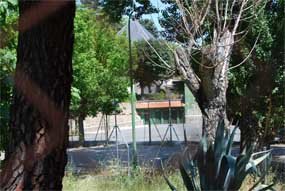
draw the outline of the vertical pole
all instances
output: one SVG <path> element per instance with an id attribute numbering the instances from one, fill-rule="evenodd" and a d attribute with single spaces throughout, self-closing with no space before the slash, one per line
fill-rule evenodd
<path id="1" fill-rule="evenodd" d="M 70 120 L 70 124 L 71 132 L 71 140 L 73 143 L 73 135 L 74 137 L 73 130 L 73 125 L 72 120 Z"/>
<path id="2" fill-rule="evenodd" d="M 106 116 L 105 120 L 106 118 L 106 145 L 108 145 L 108 140 L 109 142 L 108 138 L 109 140 L 108 135 L 108 115 L 106 114 L 105 118 Z"/>
<path id="3" fill-rule="evenodd" d="M 264 179 L 262 182 L 264 183 L 262 184 L 268 184 L 267 177 L 268 165 L 267 160 L 268 162 L 268 158 L 266 158 L 263 162 L 263 168 L 264 172 L 263 173 L 265 174 Z M 266 151 L 268 149 L 265 147 L 263 147 L 263 151 Z"/>
<path id="4" fill-rule="evenodd" d="M 149 107 L 149 100 L 148 102 L 148 118 L 149 132 L 149 143 L 150 145 L 152 141 L 151 132 L 151 115 Z"/>
<path id="5" fill-rule="evenodd" d="M 117 157 L 117 163 L 119 160 L 119 156 L 118 141 L 118 131 L 117 120 L 117 116 L 115 113 L 115 129 L 116 143 Z"/>
<path id="6" fill-rule="evenodd" d="M 187 135 L 185 125 L 185 109 L 184 109 L 182 117 L 183 123 L 184 139 L 184 142 L 186 146 L 187 144 Z"/>
<path id="7" fill-rule="evenodd" d="M 171 112 L 171 101 L 169 98 L 169 126 L 170 130 L 169 128 L 170 132 L 170 142 L 172 142 L 172 122 L 171 117 L 172 119 Z"/>
<path id="8" fill-rule="evenodd" d="M 129 61 L 130 77 L 131 95 L 131 105 L 132 123 L 132 132 L 133 150 L 133 168 L 135 169 L 137 165 L 137 155 L 136 140 L 135 123 L 135 96 L 133 78 L 133 65 L 131 43 L 131 30 L 130 26 L 132 14 L 133 13 L 132 11 L 129 15 L 128 24 L 128 31 L 129 49 Z"/>

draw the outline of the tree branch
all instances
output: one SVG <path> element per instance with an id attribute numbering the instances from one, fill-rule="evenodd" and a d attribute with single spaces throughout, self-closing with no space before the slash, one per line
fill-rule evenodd
<path id="1" fill-rule="evenodd" d="M 243 61 L 238 64 L 234 66 L 229 68 L 228 71 L 232 69 L 236 68 L 240 66 L 246 62 L 248 60 L 256 46 L 257 42 L 259 38 L 260 34 L 259 33 L 258 37 L 257 37 L 255 42 L 252 48 L 247 56 Z"/>
<path id="2" fill-rule="evenodd" d="M 239 25 L 239 24 L 242 14 L 244 10 L 244 6 L 245 6 L 248 0 L 243 0 L 240 8 L 239 13 L 234 25 L 232 32 L 233 35 L 235 35 L 237 28 Z"/>
<path id="3" fill-rule="evenodd" d="M 195 73 L 193 69 L 190 64 L 190 62 L 188 58 L 188 55 L 184 48 L 180 47 L 179 49 L 178 47 L 174 53 L 176 66 L 176 67 L 179 72 L 185 80 L 185 81 L 187 85 L 190 89 L 196 98 L 199 88 L 200 90 L 200 81 L 201 81 Z"/>
<path id="4" fill-rule="evenodd" d="M 225 29 L 227 24 L 227 20 L 228 8 L 229 4 L 228 0 L 226 0 L 226 5 L 225 10 L 224 19 L 223 32 Z"/>

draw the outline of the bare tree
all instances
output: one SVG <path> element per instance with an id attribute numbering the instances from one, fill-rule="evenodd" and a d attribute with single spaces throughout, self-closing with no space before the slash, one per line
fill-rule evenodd
<path id="1" fill-rule="evenodd" d="M 226 109 L 226 93 L 228 86 L 228 74 L 231 54 L 235 43 L 246 34 L 246 30 L 238 32 L 239 26 L 242 22 L 250 20 L 256 14 L 255 10 L 261 3 L 257 0 L 176 0 L 181 16 L 181 25 L 183 29 L 185 39 L 188 41 L 175 50 L 175 54 L 176 68 L 183 77 L 187 85 L 193 94 L 201 110 L 203 118 L 203 134 L 207 136 L 208 140 L 213 141 L 218 121 L 223 120 L 228 124 Z M 193 65 L 194 61 L 199 65 Z M 241 64 L 245 62 L 244 60 Z"/>

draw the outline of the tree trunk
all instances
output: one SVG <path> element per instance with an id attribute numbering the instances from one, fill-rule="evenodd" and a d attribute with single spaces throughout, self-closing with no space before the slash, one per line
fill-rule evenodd
<path id="1" fill-rule="evenodd" d="M 5 161 L 3 170 L 0 176 L 0 190 L 62 190 L 62 180 L 67 159 L 66 150 L 68 142 L 68 114 L 71 94 L 72 70 L 73 30 L 73 20 L 75 12 L 75 1 L 27 1 L 21 0 L 19 4 L 20 19 L 19 24 L 19 34 L 17 54 L 17 61 L 15 79 L 15 85 L 11 110 L 11 115 L 10 128 L 12 136 L 10 143 L 9 153 Z"/>
<path id="2" fill-rule="evenodd" d="M 144 87 L 145 87 L 143 83 L 141 81 L 140 84 L 141 92 L 141 96 L 142 100 L 144 100 L 145 92 L 144 91 Z"/>
<path id="3" fill-rule="evenodd" d="M 197 102 L 202 113 L 203 122 L 202 133 L 207 137 L 208 141 L 212 142 L 214 141 L 217 125 L 220 120 L 224 120 L 226 125 L 228 125 L 228 122 L 226 112 L 226 94 L 228 83 L 227 73 L 229 65 L 229 56 L 230 58 L 233 42 L 233 37 L 230 31 L 226 30 L 223 34 L 217 35 L 215 31 L 213 40 L 210 46 L 203 47 L 201 51 L 202 57 L 200 66 L 199 71 L 199 77 L 193 69 L 190 62 L 191 49 L 192 49 L 191 45 L 186 49 L 181 48 L 177 49 L 175 54 L 176 66 L 181 75 L 184 77 L 186 85 L 188 86 L 195 98 Z"/>
<path id="4" fill-rule="evenodd" d="M 150 91 L 147 93 L 151 94 L 152 93 L 151 84 L 146 87 L 148 87 L 148 91 Z"/>
<path id="5" fill-rule="evenodd" d="M 85 141 L 84 125 L 84 121 L 85 117 L 82 115 L 81 114 L 78 118 L 79 130 L 79 142 L 81 146 L 83 146 Z"/>
<path id="6" fill-rule="evenodd" d="M 226 112 L 226 103 L 225 99 L 221 98 L 220 99 L 221 101 L 219 102 L 215 100 L 207 101 L 201 104 L 200 108 L 202 112 L 202 116 L 203 124 L 202 129 L 203 127 L 202 134 L 205 135 L 211 141 L 213 141 L 215 137 L 216 131 L 217 126 L 219 121 L 224 121 L 227 126 L 228 124 L 228 122 Z"/>
<path id="7" fill-rule="evenodd" d="M 156 92 L 159 92 L 161 89 L 162 83 L 163 85 L 163 80 L 159 80 L 159 82 L 154 82 L 154 83 L 156 86 Z"/>
<path id="8" fill-rule="evenodd" d="M 106 124 L 105 122 L 105 127 L 106 129 L 105 128 L 106 134 L 106 143 L 108 146 L 109 136 L 109 121 L 108 116 L 109 115 L 105 114 L 105 118 L 106 116 L 105 120 Z"/>

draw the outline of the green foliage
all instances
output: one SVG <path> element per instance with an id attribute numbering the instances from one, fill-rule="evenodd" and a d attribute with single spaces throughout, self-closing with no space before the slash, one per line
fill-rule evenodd
<path id="1" fill-rule="evenodd" d="M 253 147 L 252 146 L 243 151 L 242 154 L 236 157 L 231 154 L 234 137 L 237 126 L 236 126 L 231 134 L 226 129 L 223 121 L 218 124 L 214 145 L 212 143 L 208 143 L 205 137 L 201 140 L 199 147 L 194 159 L 190 159 L 190 155 L 187 161 L 180 163 L 180 169 L 181 175 L 187 190 L 201 191 L 202 190 L 239 190 L 247 175 L 251 173 L 258 173 L 257 168 L 259 164 L 270 156 L 270 151 L 271 150 L 252 154 Z M 172 190 L 177 190 L 173 189 L 173 185 L 169 185 Z"/>
<path id="2" fill-rule="evenodd" d="M 167 5 L 165 9 L 162 12 L 162 16 L 159 21 L 161 25 L 164 29 L 162 33 L 162 36 L 166 38 L 168 40 L 172 41 L 187 42 L 187 35 L 186 35 L 182 25 L 181 24 L 182 22 L 180 13 L 177 5 L 175 1 L 171 0 L 161 0 L 161 2 Z"/>
<path id="3" fill-rule="evenodd" d="M 137 3 L 133 4 L 134 0 L 121 0 L 117 1 L 111 0 L 81 0 L 82 3 L 90 7 L 94 8 L 98 8 L 98 7 L 102 8 L 102 9 L 108 17 L 108 20 L 113 23 L 117 23 L 121 21 L 122 17 L 129 14 L 130 10 L 134 8 L 136 17 L 140 17 L 143 14 L 149 14 L 157 12 L 157 9 L 152 5 L 151 1 L 147 0 L 138 0 L 134 1 Z"/>
<path id="4" fill-rule="evenodd" d="M 80 90 L 75 87 L 71 87 L 71 99 L 70 110 L 72 114 L 77 113 L 75 112 L 79 110 L 81 97 L 80 96 Z"/>
<path id="5" fill-rule="evenodd" d="M 1 136 L 6 135 L 7 137 L 7 133 L 9 118 L 9 112 L 12 94 L 12 75 L 15 67 L 16 59 L 16 51 L 12 49 L 6 48 L 2 49 L 0 49 L 0 66 L 1 64 L 0 73 L 0 113 L 1 111 L 0 120 L 1 126 L 0 130 L 1 132 Z M 0 145 L 0 150 L 3 149 L 4 143 Z"/>
<path id="6" fill-rule="evenodd" d="M 165 92 L 163 91 L 161 91 L 156 93 L 145 95 L 145 99 L 148 100 L 166 100 L 168 98 Z"/>
<path id="7" fill-rule="evenodd" d="M 128 95 L 127 89 L 128 81 L 128 59 L 127 44 L 126 40 L 117 36 L 116 33 L 103 17 L 100 21 L 96 16 L 96 11 L 86 8 L 78 8 L 76 13 L 75 22 L 75 39 L 73 61 L 73 66 L 74 74 L 72 106 L 71 108 L 73 116 L 77 116 L 80 114 L 84 116 L 89 115 L 95 115 L 100 111 L 109 114 L 114 110 L 112 103 L 113 99 L 124 100 Z M 80 96 L 80 102 L 78 99 Z"/>
<path id="8" fill-rule="evenodd" d="M 284 13 L 284 0 L 273 1 L 267 1 L 265 9 L 253 18 L 251 22 L 241 25 L 242 30 L 248 30 L 248 34 L 239 43 L 234 49 L 231 64 L 236 65 L 246 58 L 255 42 L 258 35 L 258 42 L 251 56 L 242 66 L 230 71 L 229 76 L 230 81 L 227 96 L 230 116 L 240 119 L 242 134 L 245 139 L 252 139 L 247 141 L 251 142 L 254 138 L 258 138 L 260 144 L 268 144 L 276 135 L 278 131 L 285 123 L 284 117 L 285 113 L 284 104 L 285 96 L 284 82 L 285 84 L 284 71 Z"/>
<path id="9" fill-rule="evenodd" d="M 4 150 L 8 142 L 8 131 L 9 119 L 10 107 L 12 95 L 12 88 L 13 84 L 12 75 L 13 75 L 16 63 L 16 58 L 17 36 L 17 32 L 14 28 L 18 16 L 16 12 L 17 5 L 12 1 L 1 1 L 0 4 L 0 64 L 0 125 L 0 150 Z"/>
<path id="10" fill-rule="evenodd" d="M 135 72 L 134 73 L 134 79 L 138 82 L 143 86 L 151 85 L 154 81 L 158 80 L 162 80 L 170 78 L 173 74 L 174 62 L 174 57 L 172 51 L 168 48 L 169 44 L 167 45 L 168 42 L 161 40 L 154 40 L 148 42 L 153 46 L 151 47 L 147 42 L 143 41 L 137 42 L 135 43 L 137 56 Z M 165 65 L 165 63 L 169 65 L 170 68 Z M 154 48 L 156 51 L 155 53 Z"/>
<path id="11" fill-rule="evenodd" d="M 0 3 L 0 26 L 4 25 L 6 22 L 6 18 L 8 17 L 16 10 L 18 2 L 17 0 L 1 0 Z"/>
<path id="12" fill-rule="evenodd" d="M 141 19 L 140 22 L 155 38 L 158 38 L 159 36 L 159 32 L 155 24 L 152 20 L 148 19 Z"/>

